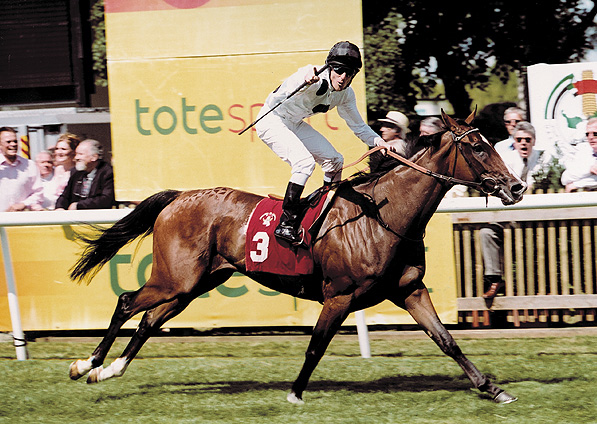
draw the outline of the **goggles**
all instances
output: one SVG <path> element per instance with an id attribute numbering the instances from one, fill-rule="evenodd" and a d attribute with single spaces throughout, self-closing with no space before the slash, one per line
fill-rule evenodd
<path id="1" fill-rule="evenodd" d="M 331 68 L 339 75 L 346 73 L 348 77 L 349 76 L 353 76 L 357 74 L 358 70 L 342 64 L 331 64 Z"/>

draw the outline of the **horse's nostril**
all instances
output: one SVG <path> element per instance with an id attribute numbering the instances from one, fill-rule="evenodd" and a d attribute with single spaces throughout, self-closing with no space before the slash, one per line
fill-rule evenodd
<path id="1" fill-rule="evenodd" d="M 515 183 L 517 184 L 513 184 L 511 188 L 512 193 L 518 194 L 522 194 L 526 189 L 526 185 L 525 184 Z"/>

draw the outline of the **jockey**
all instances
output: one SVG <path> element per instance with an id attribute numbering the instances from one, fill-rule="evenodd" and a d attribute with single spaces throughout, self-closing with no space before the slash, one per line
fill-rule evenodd
<path id="1" fill-rule="evenodd" d="M 340 180 L 344 160 L 342 156 L 327 139 L 303 120 L 317 113 L 324 113 L 337 106 L 339 114 L 358 138 L 370 147 L 379 146 L 394 150 L 392 146 L 386 142 L 365 123 L 357 110 L 355 92 L 349 85 L 362 66 L 360 51 L 357 46 L 347 41 L 342 41 L 332 47 L 326 59 L 327 70 L 317 76 L 317 68 L 312 65 L 305 66 L 289 77 L 275 90 L 268 96 L 258 116 L 262 116 L 283 100 L 288 98 L 255 125 L 258 135 L 274 153 L 291 166 L 291 176 L 283 202 L 283 213 L 278 226 L 274 232 L 275 236 L 294 244 L 300 244 L 302 240 L 299 232 L 301 215 L 300 198 L 306 183 L 318 162 L 324 172 L 324 186 Z M 306 86 L 291 97 L 286 97 L 306 81 Z"/>

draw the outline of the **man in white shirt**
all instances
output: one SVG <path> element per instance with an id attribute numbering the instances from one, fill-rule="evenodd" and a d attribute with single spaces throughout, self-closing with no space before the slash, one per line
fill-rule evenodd
<path id="1" fill-rule="evenodd" d="M 514 151 L 514 136 L 515 129 L 517 124 L 525 120 L 524 117 L 524 111 L 517 107 L 511 107 L 506 109 L 503 116 L 505 126 L 508 132 L 509 136 L 507 139 L 497 142 L 494 147 L 497 152 L 502 156 L 510 152 Z"/>
<path id="2" fill-rule="evenodd" d="M 533 175 L 542 170 L 547 169 L 551 160 L 551 155 L 544 151 L 535 149 L 535 130 L 531 123 L 523 121 L 516 125 L 513 137 L 513 144 L 514 150 L 506 153 L 502 156 L 504 163 L 510 167 L 527 185 L 530 190 L 535 182 Z"/>
<path id="3" fill-rule="evenodd" d="M 0 211 L 41 210 L 42 192 L 43 188 L 41 182 L 40 175 L 35 163 L 18 155 L 18 145 L 19 141 L 15 130 L 9 127 L 0 127 Z"/>
<path id="4" fill-rule="evenodd" d="M 592 118 L 587 122 L 586 131 L 586 135 L 588 143 L 582 143 L 578 145 L 578 150 L 570 160 L 566 162 L 566 170 L 562 173 L 561 181 L 565 188 L 566 192 L 571 192 L 579 190 L 597 190 L 597 118 Z"/>
<path id="5" fill-rule="evenodd" d="M 269 95 L 257 118 L 259 121 L 255 126 L 258 135 L 274 153 L 291 166 L 291 175 L 283 203 L 283 212 L 279 224 L 274 232 L 275 236 L 295 245 L 301 244 L 302 238 L 299 233 L 301 213 L 300 198 L 305 185 L 318 162 L 324 172 L 324 185 L 340 179 L 343 165 L 343 157 L 327 139 L 303 120 L 318 113 L 323 113 L 337 107 L 338 113 L 357 137 L 370 147 L 381 146 L 394 151 L 394 146 L 389 145 L 364 122 L 357 108 L 355 94 L 350 84 L 362 66 L 360 51 L 357 46 L 347 41 L 341 41 L 332 47 L 326 60 L 327 69 L 317 75 L 317 69 L 312 65 L 305 66 L 286 79 L 280 86 Z M 306 86 L 289 97 L 293 93 L 306 82 Z"/>
<path id="6" fill-rule="evenodd" d="M 534 184 L 534 176 L 539 170 L 548 168 L 551 157 L 544 152 L 534 149 L 536 135 L 534 127 L 526 121 L 521 121 L 515 127 L 513 133 L 513 151 L 507 152 L 502 156 L 505 164 L 531 189 Z M 504 288 L 504 282 L 502 278 L 503 266 L 503 226 L 497 222 L 492 222 L 480 230 L 481 245 L 484 267 L 484 282 L 485 292 L 482 296 L 487 299 L 492 299 Z"/>

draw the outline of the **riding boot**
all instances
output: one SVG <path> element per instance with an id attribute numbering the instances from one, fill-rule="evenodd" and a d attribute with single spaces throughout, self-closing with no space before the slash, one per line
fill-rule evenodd
<path id="1" fill-rule="evenodd" d="M 283 203 L 283 212 L 279 224 L 273 233 L 277 237 L 293 244 L 300 244 L 303 240 L 299 231 L 302 215 L 302 208 L 300 204 L 300 197 L 305 187 L 289 181 Z"/>
<path id="2" fill-rule="evenodd" d="M 484 281 L 484 286 L 487 290 L 482 296 L 483 298 L 488 299 L 492 299 L 496 297 L 498 293 L 502 290 L 505 285 L 504 281 L 500 275 L 485 275 L 483 279 Z"/>

